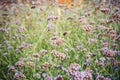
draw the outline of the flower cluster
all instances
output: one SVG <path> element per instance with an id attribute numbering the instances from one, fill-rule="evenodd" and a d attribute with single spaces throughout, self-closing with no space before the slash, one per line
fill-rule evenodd
<path id="1" fill-rule="evenodd" d="M 41 65 L 42 70 L 44 70 L 48 67 L 53 67 L 55 65 L 52 63 L 44 62 L 46 63 L 43 63 L 42 67 Z"/>
<path id="2" fill-rule="evenodd" d="M 85 15 L 85 17 L 91 16 L 92 15 L 91 12 L 86 12 Z"/>
<path id="3" fill-rule="evenodd" d="M 51 53 L 53 55 L 57 58 L 59 58 L 63 60 L 67 57 L 66 56 L 64 53 L 62 53 L 55 50 L 52 50 Z"/>
<path id="4" fill-rule="evenodd" d="M 88 52 L 85 54 L 85 58 L 88 60 L 90 60 L 92 56 L 96 56 L 96 54 L 94 53 Z"/>
<path id="5" fill-rule="evenodd" d="M 97 40 L 94 38 L 89 38 L 88 41 L 89 44 L 91 44 L 95 42 Z"/>
<path id="6" fill-rule="evenodd" d="M 50 40 L 50 43 L 55 46 L 57 46 L 63 43 L 64 43 L 64 39 L 57 36 L 53 36 Z"/>
<path id="7" fill-rule="evenodd" d="M 43 49 L 41 50 L 40 51 L 40 55 L 45 55 L 47 52 L 47 50 Z"/>
<path id="8" fill-rule="evenodd" d="M 17 72 L 14 74 L 14 78 L 17 79 L 17 80 L 26 78 L 27 77 L 23 74 L 19 72 Z"/>
<path id="9" fill-rule="evenodd" d="M 85 16 L 82 16 L 77 19 L 78 22 L 83 22 L 81 23 L 87 22 L 85 20 Z"/>
<path id="10" fill-rule="evenodd" d="M 50 31 L 52 28 L 53 30 L 54 24 L 52 23 L 50 23 L 46 26 L 48 31 Z"/>
<path id="11" fill-rule="evenodd" d="M 100 10 L 102 11 L 100 12 L 107 13 L 111 10 L 108 8 L 101 8 Z"/>
<path id="12" fill-rule="evenodd" d="M 8 34 L 10 30 L 10 28 L 0 28 L 0 31 L 5 32 L 3 33 Z"/>
<path id="13" fill-rule="evenodd" d="M 101 42 L 103 47 L 108 47 L 109 45 L 109 44 L 106 40 L 102 40 Z"/>
<path id="14" fill-rule="evenodd" d="M 86 25 L 82 27 L 84 30 L 88 32 L 92 32 L 93 30 L 93 26 L 91 25 Z"/>
<path id="15" fill-rule="evenodd" d="M 112 28 L 108 28 L 107 32 L 110 36 L 112 39 L 112 40 L 116 39 L 117 32 L 113 29 Z"/>
<path id="16" fill-rule="evenodd" d="M 99 30 L 103 30 L 101 31 L 106 30 L 106 26 L 100 25 L 98 25 L 97 28 Z"/>
<path id="17" fill-rule="evenodd" d="M 18 53 L 19 51 L 23 49 L 29 48 L 33 47 L 31 46 L 33 45 L 25 42 L 23 43 L 19 46 L 16 48 L 16 52 Z"/>
<path id="18" fill-rule="evenodd" d="M 113 50 L 105 49 L 103 51 L 103 55 L 107 57 L 114 57 L 115 56 L 115 52 Z"/>
<path id="19" fill-rule="evenodd" d="M 96 80 L 112 80 L 108 77 L 104 77 L 103 75 L 97 75 Z"/>
<path id="20" fill-rule="evenodd" d="M 88 80 L 92 80 L 92 74 L 90 72 L 86 71 L 83 71 L 79 72 L 81 71 L 77 71 L 73 74 L 72 79 L 73 80 L 85 80 L 83 79 Z"/>
<path id="21" fill-rule="evenodd" d="M 119 10 L 111 16 L 111 20 L 116 21 L 114 22 L 119 22 L 120 20 L 120 10 Z"/>
<path id="22" fill-rule="evenodd" d="M 25 62 L 21 60 L 21 61 L 16 62 L 16 66 L 18 67 L 22 67 L 26 64 L 23 63 Z"/>
<path id="23" fill-rule="evenodd" d="M 100 19 L 100 24 L 103 25 L 108 23 L 110 22 L 106 19 Z"/>
<path id="24" fill-rule="evenodd" d="M 34 63 L 30 61 L 28 63 L 27 61 L 27 65 L 30 67 L 33 67 L 34 65 Z"/>
<path id="25" fill-rule="evenodd" d="M 58 19 L 60 17 L 58 16 L 48 16 L 47 21 L 54 21 Z"/>
<path id="26" fill-rule="evenodd" d="M 20 33 L 24 32 L 25 28 L 24 26 L 20 26 L 18 29 L 18 30 Z"/>
<path id="27" fill-rule="evenodd" d="M 68 73 L 69 75 L 73 75 L 75 72 L 80 70 L 81 66 L 80 65 L 76 63 L 74 63 L 70 64 L 70 66 L 68 68 Z"/>
<path id="28" fill-rule="evenodd" d="M 101 66 L 104 66 L 106 64 L 105 61 L 106 59 L 103 57 L 102 56 L 99 60 L 99 63 L 97 63 Z"/>
<path id="29" fill-rule="evenodd" d="M 15 67 L 13 66 L 8 66 L 9 70 L 8 68 L 9 71 L 14 71 L 15 69 Z"/>
<path id="30" fill-rule="evenodd" d="M 39 53 L 35 53 L 34 52 L 33 57 L 37 59 L 38 57 L 39 59 L 40 55 Z"/>

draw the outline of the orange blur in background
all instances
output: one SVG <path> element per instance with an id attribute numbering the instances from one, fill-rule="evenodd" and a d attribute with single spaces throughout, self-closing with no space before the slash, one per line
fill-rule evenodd
<path id="1" fill-rule="evenodd" d="M 58 3 L 63 4 L 67 3 L 68 4 L 69 4 L 73 1 L 69 0 L 58 0 Z"/>

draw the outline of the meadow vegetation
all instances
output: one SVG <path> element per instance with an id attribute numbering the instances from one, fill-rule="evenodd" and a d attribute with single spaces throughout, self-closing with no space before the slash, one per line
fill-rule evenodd
<path id="1" fill-rule="evenodd" d="M 1 5 L 0 8 L 0 80 L 120 80 L 120 22 L 120 8 L 114 5 L 103 2 L 100 3 L 88 1 L 81 4 L 75 1 L 71 4 L 60 4 L 56 2 L 51 1 L 47 1 L 43 3 L 34 3 L 30 4 L 26 3 L 24 4 L 20 4 L 13 3 L 5 6 Z"/>

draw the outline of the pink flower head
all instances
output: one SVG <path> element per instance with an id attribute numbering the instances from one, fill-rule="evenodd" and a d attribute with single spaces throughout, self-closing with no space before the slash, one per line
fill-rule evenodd
<path id="1" fill-rule="evenodd" d="M 67 57 L 66 56 L 64 53 L 61 53 L 55 50 L 52 50 L 51 53 L 53 55 L 57 58 L 59 58 L 63 60 Z"/>
<path id="2" fill-rule="evenodd" d="M 107 13 L 111 10 L 108 8 L 101 8 L 100 10 L 102 11 L 100 12 Z"/>
<path id="3" fill-rule="evenodd" d="M 104 54 L 103 55 L 108 57 L 112 57 L 115 56 L 115 52 L 112 50 L 105 49 L 104 52 Z"/>
<path id="4" fill-rule="evenodd" d="M 17 67 L 23 67 L 24 65 L 24 61 L 18 61 L 16 64 Z"/>
<path id="5" fill-rule="evenodd" d="M 40 51 L 40 55 L 43 55 L 47 53 L 47 50 L 43 49 L 41 50 Z"/>
<path id="6" fill-rule="evenodd" d="M 29 61 L 28 63 L 27 61 L 27 65 L 30 67 L 33 67 L 34 66 L 33 62 Z"/>
<path id="7" fill-rule="evenodd" d="M 91 73 L 86 71 L 83 71 L 79 72 L 81 71 L 76 71 L 73 75 L 73 79 L 76 80 L 84 80 L 84 79 L 88 80 L 92 80 L 92 74 Z"/>
<path id="8" fill-rule="evenodd" d="M 64 39 L 57 36 L 55 36 L 50 39 L 50 43 L 55 46 L 57 46 L 63 43 L 64 43 Z"/>
<path id="9" fill-rule="evenodd" d="M 35 58 L 39 58 L 41 56 L 37 53 L 34 53 L 33 56 Z"/>
<path id="10" fill-rule="evenodd" d="M 70 64 L 70 66 L 68 68 L 68 74 L 72 75 L 77 71 L 81 69 L 79 68 L 81 68 L 79 64 L 74 63 Z"/>
<path id="11" fill-rule="evenodd" d="M 13 66 L 9 66 L 9 71 L 14 71 L 15 69 L 15 67 Z"/>
<path id="12" fill-rule="evenodd" d="M 25 28 L 24 26 L 20 26 L 18 29 L 19 32 L 24 32 Z"/>
<path id="13" fill-rule="evenodd" d="M 24 74 L 17 72 L 14 74 L 14 78 L 18 80 L 23 78 L 27 78 L 26 77 Z"/>

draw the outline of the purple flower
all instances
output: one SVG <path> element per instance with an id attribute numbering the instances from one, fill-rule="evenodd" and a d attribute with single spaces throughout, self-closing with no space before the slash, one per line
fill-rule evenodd
<path id="1" fill-rule="evenodd" d="M 47 53 L 47 50 L 43 49 L 41 50 L 40 51 L 40 55 L 43 55 Z"/>
<path id="2" fill-rule="evenodd" d="M 25 28 L 24 26 L 20 26 L 18 29 L 18 30 L 20 33 L 24 32 Z"/>
<path id="3" fill-rule="evenodd" d="M 48 16 L 47 21 L 51 21 L 49 20 L 53 21 L 58 19 L 59 17 L 60 16 L 56 16 L 50 15 L 52 16 Z"/>
<path id="4" fill-rule="evenodd" d="M 53 23 L 49 23 L 47 26 L 48 31 L 51 31 L 49 30 L 53 29 L 54 25 Z"/>
<path id="5" fill-rule="evenodd" d="M 66 59 L 66 55 L 63 53 L 59 52 L 55 50 L 53 50 L 52 49 L 51 54 L 57 58 L 59 58 L 63 60 Z"/>
<path id="6" fill-rule="evenodd" d="M 73 76 L 73 80 L 84 80 L 84 79 L 88 80 L 92 80 L 92 74 L 91 73 L 86 71 L 83 71 L 79 72 L 81 71 L 77 71 L 73 74 L 72 78 Z"/>
<path id="7" fill-rule="evenodd" d="M 96 80 L 104 80 L 105 77 L 101 75 L 97 75 Z"/>
<path id="8" fill-rule="evenodd" d="M 16 69 L 14 68 L 16 67 L 12 66 L 7 67 L 10 68 L 7 70 L 11 71 L 14 71 Z"/>
<path id="9" fill-rule="evenodd" d="M 80 70 L 81 66 L 79 64 L 75 63 L 71 63 L 69 67 L 68 68 L 68 74 L 73 75 L 75 72 Z"/>
<path id="10" fill-rule="evenodd" d="M 111 10 L 108 8 L 101 8 L 100 10 L 102 11 L 100 12 L 107 13 Z"/>
<path id="11" fill-rule="evenodd" d="M 23 74 L 19 72 L 17 72 L 14 74 L 14 78 L 18 80 L 24 78 L 25 78 L 27 77 Z"/>
<path id="12" fill-rule="evenodd" d="M 64 39 L 57 36 L 53 36 L 50 40 L 50 43 L 55 46 L 57 46 L 64 43 Z"/>
<path id="13" fill-rule="evenodd" d="M 21 60 L 21 61 L 16 62 L 16 66 L 19 67 L 23 67 L 24 65 L 24 61 Z"/>
<path id="14" fill-rule="evenodd" d="M 116 53 L 119 57 L 120 55 L 120 51 L 116 51 Z"/>

